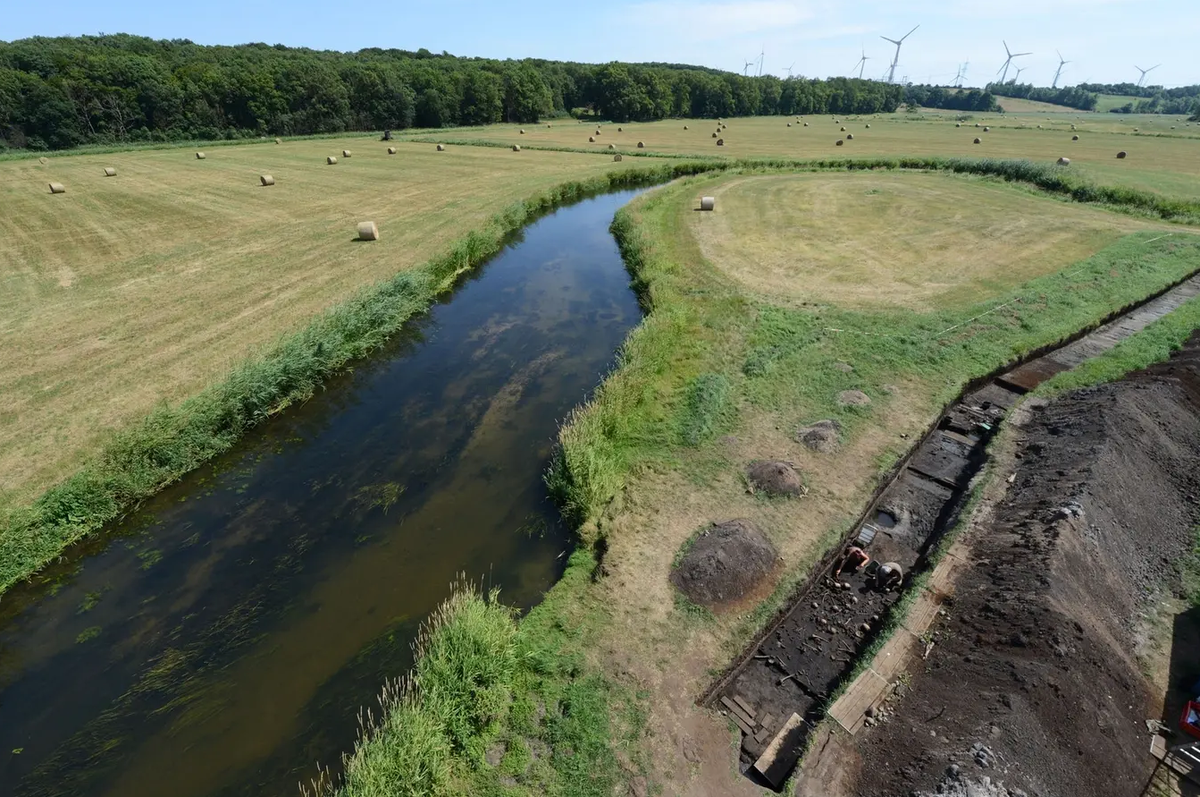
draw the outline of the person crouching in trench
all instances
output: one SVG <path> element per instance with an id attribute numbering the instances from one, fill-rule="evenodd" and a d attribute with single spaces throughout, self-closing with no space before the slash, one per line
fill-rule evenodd
<path id="1" fill-rule="evenodd" d="M 864 550 L 857 546 L 852 545 L 847 547 L 839 562 L 833 574 L 833 580 L 838 580 L 843 572 L 848 569 L 854 573 L 861 571 L 869 562 L 870 558 Z"/>

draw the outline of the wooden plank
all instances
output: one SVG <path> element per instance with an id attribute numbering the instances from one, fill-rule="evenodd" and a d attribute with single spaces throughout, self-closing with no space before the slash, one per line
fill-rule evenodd
<path id="1" fill-rule="evenodd" d="M 839 723 L 847 732 L 854 734 L 862 727 L 866 709 L 871 706 L 881 703 L 889 687 L 888 682 L 872 670 L 868 669 L 859 676 L 846 691 L 829 709 L 829 716 Z"/>
<path id="2" fill-rule="evenodd" d="M 760 720 L 760 727 L 773 732 L 774 724 L 776 720 L 774 715 L 770 713 L 766 713 Z"/>
<path id="3" fill-rule="evenodd" d="M 733 699 L 735 703 L 743 709 L 748 717 L 753 720 L 756 712 L 741 696 L 735 695 Z"/>
<path id="4" fill-rule="evenodd" d="M 722 696 L 720 701 L 729 711 L 729 712 L 748 726 L 752 728 L 755 724 L 752 718 L 746 715 L 740 707 L 726 696 Z M 753 730 L 748 731 L 748 733 L 753 736 Z"/>
<path id="5" fill-rule="evenodd" d="M 730 716 L 746 736 L 750 738 L 754 737 L 754 731 L 738 714 L 732 713 L 728 716 Z"/>
<path id="6" fill-rule="evenodd" d="M 901 626 L 880 649 L 872 662 L 871 669 L 886 681 L 893 681 L 906 667 L 918 648 L 923 652 L 923 646 L 914 634 Z"/>
<path id="7" fill-rule="evenodd" d="M 927 631 L 936 617 L 940 607 L 940 600 L 927 590 L 923 590 L 922 594 L 914 602 L 902 624 L 904 628 L 919 636 Z"/>
<path id="8" fill-rule="evenodd" d="M 798 759 L 802 750 L 800 745 L 803 735 L 803 719 L 794 712 L 783 727 L 775 736 L 753 766 L 755 770 L 777 789 L 780 788 Z"/>

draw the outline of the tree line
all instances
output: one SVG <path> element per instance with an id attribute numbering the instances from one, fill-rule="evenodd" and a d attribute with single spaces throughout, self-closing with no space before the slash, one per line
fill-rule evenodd
<path id="1" fill-rule="evenodd" d="M 998 106 L 992 92 L 973 89 L 968 90 L 926 85 L 908 85 L 905 89 L 905 103 L 911 107 L 918 106 L 922 107 L 952 110 L 987 112 L 996 110 Z"/>
<path id="2" fill-rule="evenodd" d="M 270 45 L 204 46 L 185 40 L 159 40 L 122 34 L 66 38 L 33 38 L 0 44 L 0 148 L 61 149 L 87 144 L 331 133 L 360 130 L 435 128 L 503 122 L 532 123 L 551 116 L 593 115 L 619 122 L 685 117 L 875 113 L 895 111 L 904 98 L 903 87 L 865 80 L 755 77 L 675 64 L 586 64 L 533 59 L 500 61 L 418 51 L 371 49 L 345 53 Z"/>
<path id="3" fill-rule="evenodd" d="M 1148 99 L 1160 95 L 1170 99 L 1185 97 L 1200 97 L 1200 84 L 1167 89 L 1160 86 L 1139 86 L 1129 82 L 1116 84 L 1087 83 L 1079 84 L 1078 88 L 1087 91 L 1100 94 L 1136 97 Z"/>
<path id="4" fill-rule="evenodd" d="M 1094 110 L 1098 102 L 1098 94 L 1078 87 L 1064 87 L 1060 88 L 1040 87 L 1029 84 L 1020 84 L 1011 82 L 989 84 L 988 89 L 993 94 L 1006 97 L 1019 98 L 1069 107 L 1087 111 Z"/>

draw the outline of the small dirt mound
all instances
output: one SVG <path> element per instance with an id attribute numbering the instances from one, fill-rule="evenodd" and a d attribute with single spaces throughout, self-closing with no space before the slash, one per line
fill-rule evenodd
<path id="1" fill-rule="evenodd" d="M 796 436 L 796 440 L 814 451 L 822 453 L 834 453 L 839 446 L 840 424 L 835 420 L 827 419 L 818 421 L 810 425 L 799 429 Z"/>
<path id="2" fill-rule="evenodd" d="M 752 492 L 762 492 L 772 496 L 796 496 L 802 494 L 804 490 L 800 475 L 793 463 L 773 460 L 757 460 L 750 463 L 747 472 L 747 477 Z"/>
<path id="3" fill-rule="evenodd" d="M 866 406 L 871 403 L 871 399 L 864 392 L 857 390 L 848 390 L 838 393 L 838 403 L 842 406 L 853 406 L 857 407 Z"/>
<path id="4" fill-rule="evenodd" d="M 687 598 L 697 604 L 711 608 L 739 600 L 747 595 L 771 572 L 778 557 L 775 547 L 751 520 L 736 519 L 714 525 L 699 535 L 671 573 L 671 581 Z"/>

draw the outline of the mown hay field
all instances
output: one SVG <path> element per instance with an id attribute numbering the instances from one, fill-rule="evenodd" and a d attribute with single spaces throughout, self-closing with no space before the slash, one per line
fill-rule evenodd
<path id="1" fill-rule="evenodd" d="M 563 152 L 511 152 L 494 149 L 450 147 L 439 154 L 432 145 L 398 143 L 394 157 L 373 137 L 205 147 L 205 160 L 182 148 L 88 155 L 51 155 L 45 165 L 33 158 L 0 162 L 0 397 L 0 509 L 25 503 L 78 468 L 110 432 L 141 418 L 159 403 L 181 401 L 224 375 L 230 367 L 366 286 L 429 260 L 508 205 L 568 180 L 582 179 L 638 164 Z M 380 241 L 356 243 L 358 221 L 377 222 Z M 51 195 L 49 181 L 64 183 L 66 194 Z M 327 167 L 326 155 L 353 154 Z M 262 174 L 273 175 L 276 185 L 261 186 Z"/>
<path id="2" fill-rule="evenodd" d="M 640 140 L 646 153 L 737 158 L 767 157 L 810 158 L 867 158 L 911 156 L 1003 158 L 1053 162 L 1064 155 L 1072 160 L 1069 168 L 1100 183 L 1118 184 L 1180 197 L 1200 198 L 1200 125 L 1165 116 L 1118 117 L 1112 114 L 1031 114 L 977 114 L 957 128 L 953 113 L 907 117 L 900 115 L 860 116 L 810 116 L 798 123 L 795 117 L 755 117 L 724 120 L 727 127 L 718 134 L 725 144 L 717 147 L 716 120 L 670 120 L 640 124 L 603 124 L 597 137 L 595 124 L 567 120 L 527 128 L 523 136 L 516 125 L 498 125 L 445 132 L 451 140 L 583 149 L 604 152 L 611 143 L 624 153 L 637 152 Z M 1115 157 L 1122 149 L 1129 154 L 1123 161 Z M 835 146 L 837 139 L 845 140 L 844 146 Z M 428 137 L 416 130 L 413 137 Z"/>
<path id="3" fill-rule="evenodd" d="M 832 302 L 845 307 L 892 305 L 923 311 L 970 304 L 996 295 L 1034 277 L 1059 270 L 1088 257 L 1131 232 L 1149 228 L 1172 229 L 1171 225 L 1116 214 L 1099 208 L 1037 196 L 1020 187 L 982 179 L 934 173 L 889 173 L 732 176 L 718 180 L 709 188 L 720 212 L 691 214 L 689 228 L 705 258 L 749 290 L 778 301 Z"/>

